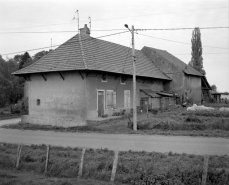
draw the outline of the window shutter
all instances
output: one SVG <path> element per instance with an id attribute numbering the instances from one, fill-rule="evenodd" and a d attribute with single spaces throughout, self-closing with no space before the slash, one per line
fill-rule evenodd
<path id="1" fill-rule="evenodd" d="M 131 106 L 130 99 L 130 91 L 127 91 L 127 95 L 128 99 L 127 97 L 128 101 L 128 108 L 132 107 Z"/>
<path id="2" fill-rule="evenodd" d="M 124 108 L 127 108 L 127 102 L 126 89 L 124 92 Z"/>
<path id="3" fill-rule="evenodd" d="M 116 92 L 113 92 L 113 108 L 116 108 Z"/>
<path id="4" fill-rule="evenodd" d="M 131 104 L 130 103 L 130 90 L 125 90 L 124 93 L 124 106 L 125 108 L 129 108 Z"/>

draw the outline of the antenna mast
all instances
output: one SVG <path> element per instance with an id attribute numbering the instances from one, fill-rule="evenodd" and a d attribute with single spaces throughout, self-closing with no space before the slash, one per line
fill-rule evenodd
<path id="1" fill-rule="evenodd" d="M 78 26 L 78 35 L 79 33 L 79 11 L 77 9 L 77 14 Z"/>
<path id="2" fill-rule="evenodd" d="M 91 32 L 91 17 L 89 15 L 89 19 L 88 17 L 89 20 L 90 28 L 90 34 Z"/>

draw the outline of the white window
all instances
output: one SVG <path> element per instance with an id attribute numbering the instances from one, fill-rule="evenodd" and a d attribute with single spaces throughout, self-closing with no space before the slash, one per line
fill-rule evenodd
<path id="1" fill-rule="evenodd" d="M 107 90 L 106 93 L 106 107 L 107 109 L 116 108 L 116 92 L 115 92 L 112 90 Z"/>
<path id="2" fill-rule="evenodd" d="M 130 108 L 131 105 L 130 100 L 130 90 L 125 90 L 124 93 L 124 108 Z"/>

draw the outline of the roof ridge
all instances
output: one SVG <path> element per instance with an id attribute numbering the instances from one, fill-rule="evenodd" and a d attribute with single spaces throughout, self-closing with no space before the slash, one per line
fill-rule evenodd
<path id="1" fill-rule="evenodd" d="M 80 33 L 78 34 L 79 38 L 80 48 L 81 52 L 84 65 L 85 69 L 87 69 L 88 68 L 85 58 L 84 54 L 82 41 L 81 38 L 81 34 Z"/>

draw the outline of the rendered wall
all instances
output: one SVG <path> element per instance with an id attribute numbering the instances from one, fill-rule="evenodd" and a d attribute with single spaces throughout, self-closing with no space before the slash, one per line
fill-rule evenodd
<path id="1" fill-rule="evenodd" d="M 86 125 L 86 105 L 85 96 L 86 98 L 85 89 L 85 81 L 81 77 L 78 72 L 63 72 L 64 81 L 58 73 L 53 72 L 45 75 L 47 79 L 46 82 L 40 74 L 34 74 L 30 76 L 31 80 L 27 85 L 28 85 L 29 109 L 29 115 L 23 117 L 22 122 L 28 122 L 34 124 L 53 125 L 66 127 L 71 126 Z M 37 105 L 37 100 L 40 99 L 40 105 Z"/>
<path id="2" fill-rule="evenodd" d="M 201 77 L 193 76 L 189 75 L 185 75 L 185 93 L 186 91 L 189 99 L 190 99 L 190 103 L 194 103 L 197 104 L 201 103 Z"/>
<path id="3" fill-rule="evenodd" d="M 125 83 L 126 84 L 120 84 L 120 75 L 111 74 L 107 74 L 107 82 L 102 82 L 102 74 L 95 72 L 94 73 L 90 72 L 90 73 L 87 77 L 87 82 L 86 80 L 87 88 L 87 101 L 88 113 L 87 117 L 90 118 L 88 119 L 98 117 L 97 102 L 97 91 L 100 90 L 104 90 L 105 97 L 106 95 L 106 91 L 108 90 L 112 90 L 117 93 L 116 94 L 116 109 L 107 109 L 106 106 L 106 96 L 105 99 L 105 109 L 104 114 L 112 115 L 115 111 L 116 112 L 120 111 L 120 109 L 124 109 L 129 110 L 125 108 L 124 107 L 124 90 L 130 90 L 130 101 L 132 102 L 133 93 L 132 88 L 132 79 L 129 77 Z M 137 98 L 139 95 L 139 93 L 137 93 Z"/>
<path id="4" fill-rule="evenodd" d="M 87 77 L 86 83 L 87 85 L 87 118 L 89 119 L 93 118 L 98 117 L 97 102 L 97 91 L 100 90 L 104 90 L 105 95 L 106 96 L 106 92 L 108 90 L 112 90 L 117 93 L 116 94 L 116 109 L 107 109 L 106 106 L 106 97 L 105 97 L 105 109 L 104 114 L 108 114 L 110 117 L 114 112 L 118 112 L 121 110 L 125 109 L 126 111 L 130 111 L 130 107 L 129 109 L 124 107 L 124 91 L 126 90 L 130 90 L 130 96 L 131 106 L 132 108 L 133 93 L 132 80 L 132 76 L 129 76 L 125 84 L 121 84 L 120 81 L 121 75 L 117 74 L 107 74 L 107 82 L 102 82 L 102 75 L 97 72 L 93 72 L 95 73 L 90 72 Z M 162 80 L 152 79 L 145 80 L 145 79 L 138 77 L 136 84 L 136 96 L 137 106 L 140 106 L 140 89 L 151 89 L 155 91 L 159 91 L 163 90 L 163 84 Z M 156 108 L 158 103 L 159 102 L 155 101 L 156 106 Z"/>

